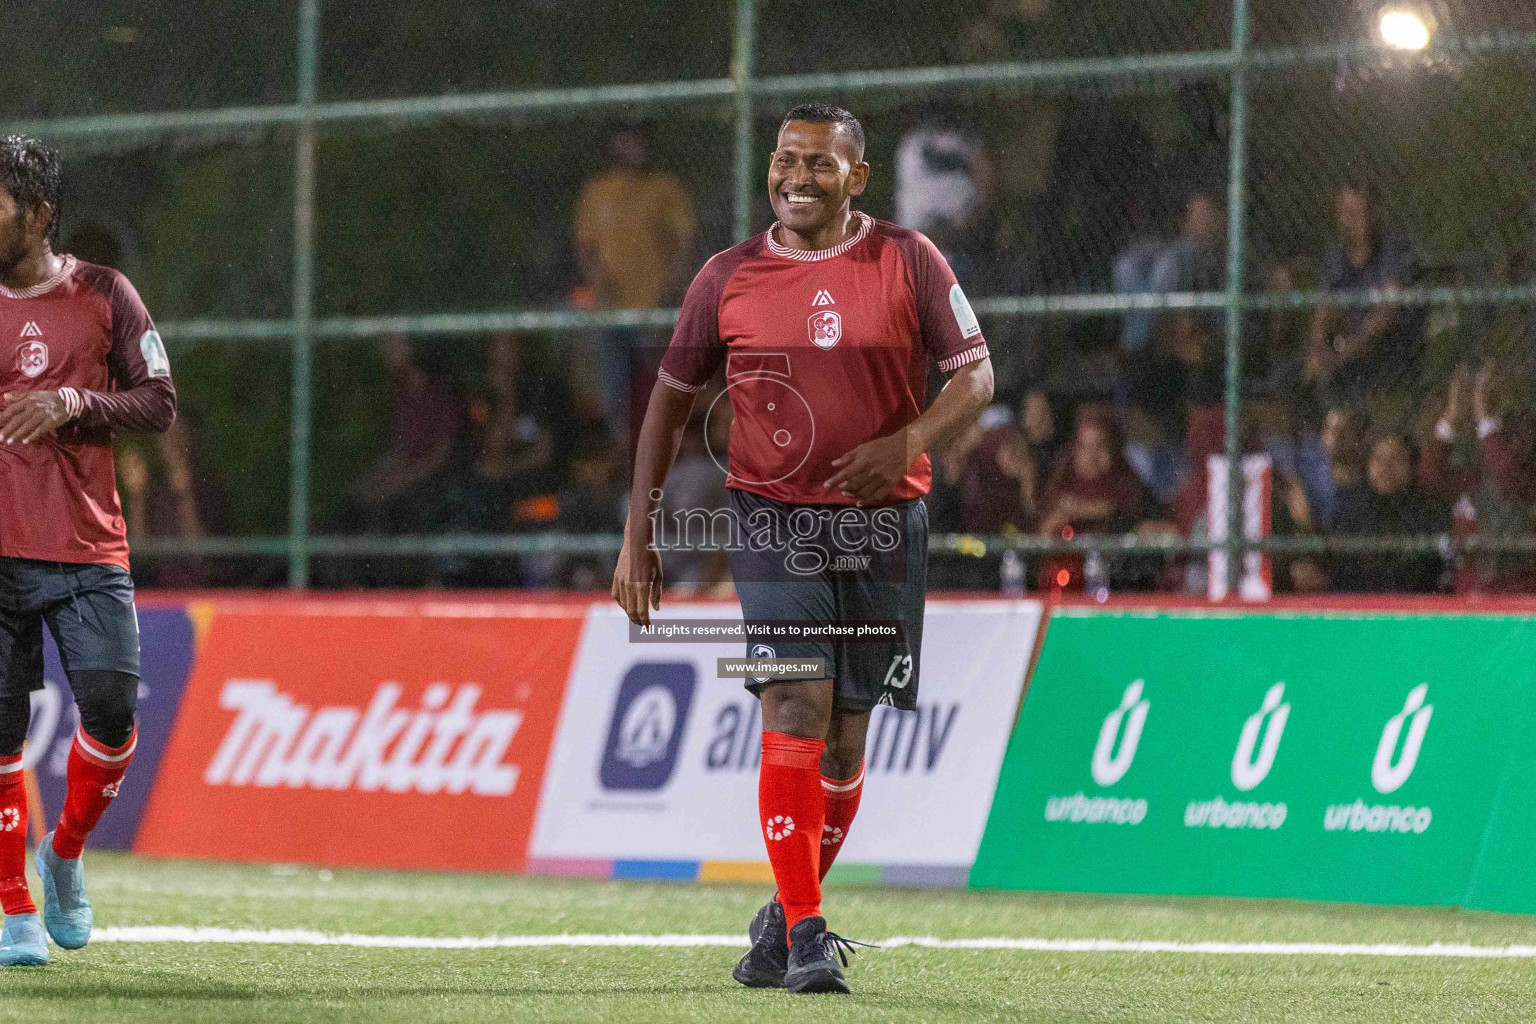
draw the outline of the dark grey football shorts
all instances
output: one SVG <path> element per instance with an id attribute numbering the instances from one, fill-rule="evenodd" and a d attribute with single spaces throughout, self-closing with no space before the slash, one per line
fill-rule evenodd
<path id="1" fill-rule="evenodd" d="M 126 570 L 114 565 L 63 563 L 0 557 L 0 697 L 27 693 L 43 687 L 43 626 L 45 622 L 57 645 L 65 672 L 108 671 L 140 675 L 140 645 L 132 579 Z"/>
<path id="2" fill-rule="evenodd" d="M 895 640 L 830 639 L 750 641 L 748 658 L 824 658 L 834 685 L 834 708 L 850 712 L 868 711 L 882 703 L 909 710 L 916 706 L 925 601 L 928 521 L 926 505 L 920 498 L 873 509 L 790 504 L 734 488 L 727 490 L 736 533 L 730 556 L 735 585 L 747 626 L 780 622 L 824 622 L 829 623 L 900 622 L 902 636 Z M 745 686 L 756 694 L 770 681 L 749 678 Z"/>

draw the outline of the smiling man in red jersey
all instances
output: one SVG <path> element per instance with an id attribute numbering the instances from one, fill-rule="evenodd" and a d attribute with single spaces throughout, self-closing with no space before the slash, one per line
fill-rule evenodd
<path id="1" fill-rule="evenodd" d="M 814 102 L 792 108 L 782 124 L 767 176 L 776 222 L 768 231 L 711 258 L 690 286 L 639 436 L 625 541 L 615 573 L 612 595 L 638 625 L 660 606 L 662 567 L 655 522 L 662 491 L 698 391 L 723 364 L 733 415 L 726 482 L 734 525 L 728 546 L 744 619 L 749 626 L 897 624 L 898 634 L 862 643 L 831 636 L 751 643 L 749 658 L 823 664 L 817 678 L 753 677 L 746 684 L 762 700 L 763 728 L 758 819 L 779 891 L 751 923 L 752 947 L 734 969 L 735 980 L 753 987 L 782 986 L 792 992 L 847 992 L 845 941 L 828 930 L 821 908 L 821 882 L 851 827 L 862 789 L 866 732 L 875 705 L 915 708 L 926 581 L 928 450 L 965 429 L 992 398 L 990 355 L 971 307 L 942 256 L 927 238 L 850 208 L 869 182 L 862 125 L 846 110 Z M 929 363 L 952 376 L 931 405 L 925 402 Z"/>
<path id="2" fill-rule="evenodd" d="M 34 139 L 0 137 L 0 902 L 4 911 L 0 966 L 40 965 L 49 959 L 42 926 L 61 948 L 77 949 L 89 942 L 94 917 L 83 886 L 82 845 L 117 792 L 134 753 L 140 649 L 126 537 L 116 485 L 111 442 L 115 430 L 161 432 L 175 419 L 176 396 L 161 338 L 133 286 L 117 271 L 55 253 L 63 195 L 60 156 Z M 22 750 L 30 719 L 30 692 L 43 686 L 43 627 L 45 622 L 56 643 L 81 718 L 67 764 L 67 795 L 58 826 L 38 847 L 36 863 L 45 893 L 41 923 L 24 877 L 27 802 L 23 783 Z"/>

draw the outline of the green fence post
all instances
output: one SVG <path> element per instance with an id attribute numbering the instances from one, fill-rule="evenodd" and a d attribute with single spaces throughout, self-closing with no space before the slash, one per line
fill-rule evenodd
<path id="1" fill-rule="evenodd" d="M 1241 581 L 1243 552 L 1242 511 L 1243 478 L 1241 466 L 1240 409 L 1241 355 L 1243 329 L 1246 207 L 1247 74 L 1249 31 L 1249 0 L 1234 0 L 1229 127 L 1230 147 L 1228 202 L 1228 253 L 1225 337 L 1225 454 L 1227 462 L 1227 501 L 1226 512 L 1227 594 L 1236 596 Z"/>
<path id="2" fill-rule="evenodd" d="M 295 589 L 305 589 L 309 583 L 309 485 L 311 454 L 312 408 L 314 233 L 316 130 L 314 118 L 306 115 L 298 127 L 295 149 L 292 377 L 289 545 L 289 585 Z M 312 115 L 317 96 L 319 0 L 301 0 L 298 29 L 298 101 L 307 114 Z"/>
<path id="3" fill-rule="evenodd" d="M 732 67 L 735 106 L 733 243 L 745 241 L 751 233 L 752 197 L 754 193 L 753 152 L 754 142 L 753 93 L 756 54 L 755 41 L 756 0 L 737 0 Z"/>

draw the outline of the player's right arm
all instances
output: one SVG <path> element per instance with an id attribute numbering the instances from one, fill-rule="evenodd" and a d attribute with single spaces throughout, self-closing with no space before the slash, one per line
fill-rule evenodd
<path id="1" fill-rule="evenodd" d="M 724 358 L 725 346 L 719 332 L 719 305 L 724 286 L 737 262 L 720 255 L 709 261 L 689 286 L 674 333 L 658 374 L 636 445 L 635 469 L 624 539 L 612 586 L 613 597 L 635 624 L 648 626 L 650 609 L 659 609 L 663 581 L 660 556 L 654 545 L 652 514 L 659 508 L 663 487 L 672 467 L 699 388 L 711 378 Z"/>
<path id="2" fill-rule="evenodd" d="M 621 550 L 612 585 L 612 594 L 631 620 L 638 625 L 649 625 L 649 609 L 659 609 L 663 580 L 660 556 L 654 544 L 652 515 L 660 504 L 659 499 L 677 453 L 694 404 L 694 394 L 658 381 L 653 389 L 636 447 L 636 457 L 629 511 Z"/>

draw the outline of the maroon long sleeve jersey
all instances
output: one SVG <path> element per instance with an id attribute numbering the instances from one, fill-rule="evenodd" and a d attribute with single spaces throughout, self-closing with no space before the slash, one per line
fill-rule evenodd
<path id="1" fill-rule="evenodd" d="M 128 565 L 128 543 L 117 490 L 111 442 L 113 431 L 162 432 L 175 418 L 176 396 L 164 347 L 144 304 L 130 282 L 117 271 L 65 256 L 60 271 L 47 281 L 20 291 L 0 287 L 0 395 L 39 390 L 59 390 L 72 419 L 55 433 L 26 444 L 0 442 L 0 556 L 62 562 Z"/>
<path id="2" fill-rule="evenodd" d="M 774 239 L 774 228 L 712 258 L 692 282 L 658 376 L 661 384 L 694 393 L 725 363 L 725 393 L 733 408 L 726 485 L 794 504 L 850 504 L 853 500 L 823 484 L 838 471 L 832 462 L 863 443 L 895 433 L 915 421 L 924 409 L 926 373 L 930 359 L 946 373 L 989 356 L 980 325 L 945 259 L 924 235 L 860 214 L 857 233 L 836 248 L 820 251 L 789 250 Z M 929 492 L 931 460 L 919 453 L 891 493 L 891 500 L 913 499 Z"/>

